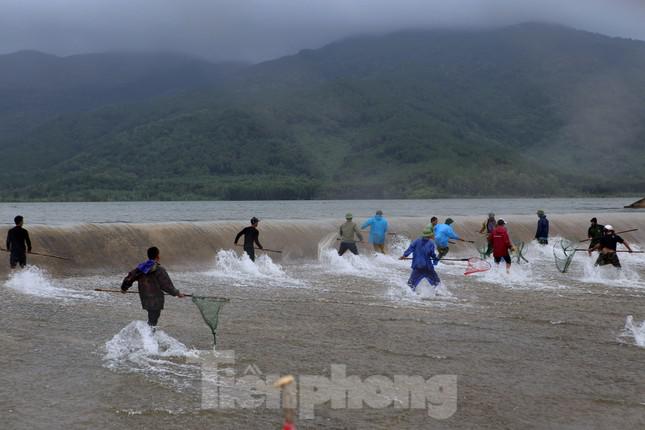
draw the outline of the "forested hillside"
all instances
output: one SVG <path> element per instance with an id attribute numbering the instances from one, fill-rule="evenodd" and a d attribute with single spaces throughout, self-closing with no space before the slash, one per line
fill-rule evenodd
<path id="1" fill-rule="evenodd" d="M 645 43 L 540 24 L 526 24 L 497 30 L 465 31 L 411 31 L 343 40 L 324 47 L 249 67 L 236 66 L 232 71 L 199 81 L 193 89 L 171 84 L 172 96 L 155 89 L 156 96 L 59 112 L 31 130 L 7 133 L 2 139 L 4 169 L 0 174 L 2 200 L 211 199 L 378 198 L 420 198 L 454 196 L 530 196 L 637 193 L 645 189 Z M 144 88 L 150 83 L 143 77 L 139 84 Z"/>

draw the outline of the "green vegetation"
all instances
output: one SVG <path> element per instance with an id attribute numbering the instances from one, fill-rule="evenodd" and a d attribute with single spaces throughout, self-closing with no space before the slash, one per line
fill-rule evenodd
<path id="1" fill-rule="evenodd" d="M 616 39 L 558 27 L 529 24 L 491 31 L 421 31 L 350 39 L 281 59 L 241 69 L 233 75 L 210 83 L 208 89 L 97 107 L 79 112 L 65 112 L 23 133 L 9 133 L 0 140 L 5 165 L 0 174 L 1 200 L 131 200 L 368 198 L 421 198 L 459 196 L 534 196 L 635 193 L 645 190 L 645 73 L 645 43 Z"/>

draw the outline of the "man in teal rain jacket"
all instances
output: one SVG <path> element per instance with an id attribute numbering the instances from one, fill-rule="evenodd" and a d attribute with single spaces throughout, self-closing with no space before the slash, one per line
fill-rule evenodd
<path id="1" fill-rule="evenodd" d="M 454 222 L 451 218 L 447 218 L 444 224 L 437 224 L 434 229 L 435 241 L 438 253 L 438 258 L 440 259 L 444 257 L 449 251 L 449 240 L 452 239 L 454 240 L 465 241 L 456 234 L 451 226 Z"/>
<path id="2" fill-rule="evenodd" d="M 370 227 L 369 242 L 372 243 L 375 251 L 385 254 L 385 246 L 384 244 L 388 229 L 388 222 L 383 216 L 383 212 L 379 209 L 374 216 L 368 220 L 361 226 L 361 230 Z"/>

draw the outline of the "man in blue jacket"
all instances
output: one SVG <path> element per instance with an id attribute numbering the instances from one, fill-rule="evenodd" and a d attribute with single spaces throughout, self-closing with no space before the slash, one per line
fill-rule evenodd
<path id="1" fill-rule="evenodd" d="M 537 213 L 539 219 L 537 224 L 537 228 L 535 238 L 539 243 L 541 245 L 548 245 L 549 226 L 549 222 L 543 210 L 538 210 Z"/>
<path id="2" fill-rule="evenodd" d="M 415 239 L 400 258 L 402 260 L 413 254 L 412 262 L 411 266 L 412 272 L 408 281 L 408 284 L 413 291 L 416 291 L 417 286 L 423 279 L 427 279 L 430 284 L 434 286 L 438 285 L 440 281 L 434 267 L 439 261 L 435 253 L 435 247 L 433 241 L 430 239 L 433 233 L 431 228 L 426 227 L 422 234 L 422 237 Z"/>
<path id="3" fill-rule="evenodd" d="M 435 241 L 438 252 L 439 259 L 445 257 L 449 251 L 449 240 L 451 239 L 460 241 L 464 241 L 453 231 L 452 225 L 454 222 L 452 218 L 447 218 L 444 224 L 437 224 L 434 229 Z"/>
<path id="4" fill-rule="evenodd" d="M 362 230 L 370 226 L 369 241 L 373 246 L 375 251 L 385 254 L 385 246 L 384 244 L 388 229 L 388 222 L 383 216 L 383 212 L 379 209 L 373 217 L 369 218 L 361 227 Z"/>
<path id="5" fill-rule="evenodd" d="M 439 285 L 439 275 L 435 272 L 434 267 L 439 261 L 434 251 L 435 249 L 434 244 L 430 238 L 432 235 L 432 229 L 427 228 L 422 232 L 423 236 L 414 240 L 399 259 L 403 260 L 411 254 L 413 254 L 412 259 L 412 272 L 408 280 L 408 284 L 413 291 L 416 291 L 417 287 L 422 280 L 427 279 L 430 284 L 434 286 Z"/>

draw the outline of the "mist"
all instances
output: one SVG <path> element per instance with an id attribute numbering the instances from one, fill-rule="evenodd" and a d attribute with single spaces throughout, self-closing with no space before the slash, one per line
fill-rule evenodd
<path id="1" fill-rule="evenodd" d="M 212 60 L 231 60 L 256 62 L 295 53 L 304 48 L 316 48 L 338 39 L 357 34 L 389 32 L 409 28 L 473 28 L 501 26 L 530 21 L 544 21 L 609 35 L 645 40 L 645 3 L 637 0 L 533 0 L 238 0 L 234 1 L 204 0 L 4 0 L 0 17 L 0 54 L 29 49 L 61 55 L 109 51 L 172 51 L 185 52 Z"/>

